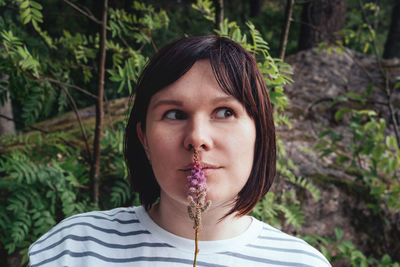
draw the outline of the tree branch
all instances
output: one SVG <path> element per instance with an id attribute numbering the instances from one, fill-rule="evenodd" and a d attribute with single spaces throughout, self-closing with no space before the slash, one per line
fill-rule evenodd
<path id="1" fill-rule="evenodd" d="M 102 25 L 100 31 L 99 63 L 98 72 L 98 95 L 96 109 L 96 121 L 95 134 L 93 148 L 93 153 L 91 171 L 91 179 L 93 194 L 93 202 L 95 206 L 99 206 L 99 196 L 100 174 L 100 154 L 101 150 L 100 143 L 102 135 L 103 119 L 104 115 L 103 106 L 104 84 L 106 54 L 107 15 L 108 0 L 104 0 L 103 4 L 102 13 Z"/>
<path id="2" fill-rule="evenodd" d="M 73 88 L 95 99 L 99 98 L 95 95 L 91 93 L 86 90 L 75 85 L 70 84 L 62 82 L 53 78 L 41 77 L 40 77 L 36 79 L 40 81 L 49 81 L 49 82 L 57 84 L 63 86 Z"/>
<path id="3" fill-rule="evenodd" d="M 45 82 L 46 81 L 57 84 L 63 86 L 73 88 L 87 95 L 93 97 L 91 98 L 97 99 L 97 96 L 91 93 L 86 90 L 75 85 L 70 84 L 62 82 L 58 80 L 53 78 L 43 77 L 42 76 L 36 77 L 34 76 L 30 73 L 24 70 L 20 69 L 21 71 L 31 79 L 34 80 L 41 82 Z"/>
<path id="4" fill-rule="evenodd" d="M 88 18 L 98 24 L 99 24 L 103 23 L 100 21 L 94 16 L 93 15 L 86 12 L 73 3 L 68 0 L 63 0 L 64 2 L 77 11 L 84 16 Z"/>
<path id="5" fill-rule="evenodd" d="M 279 58 L 283 61 L 285 56 L 285 53 L 287 45 L 288 37 L 292 15 L 294 3 L 294 0 L 287 0 L 285 15 L 285 21 L 284 30 L 281 37 L 280 48 L 280 54 Z"/>
<path id="6" fill-rule="evenodd" d="M 311 28 L 316 31 L 321 32 L 315 25 L 302 21 L 292 19 L 291 21 L 296 23 L 303 24 Z"/>

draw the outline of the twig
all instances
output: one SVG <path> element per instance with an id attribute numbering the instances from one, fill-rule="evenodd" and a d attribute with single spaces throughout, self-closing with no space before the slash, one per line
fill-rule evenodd
<path id="1" fill-rule="evenodd" d="M 75 114 L 78 121 L 81 132 L 85 143 L 86 150 L 87 156 L 88 154 L 89 164 L 91 161 L 91 155 L 88 142 L 88 139 L 84 128 L 82 122 L 79 112 L 79 111 L 74 100 L 67 89 L 66 88 L 61 86 L 61 87 L 65 92 L 70 102 L 72 108 Z"/>
<path id="2" fill-rule="evenodd" d="M 62 0 L 66 3 L 71 7 L 77 11 L 91 20 L 98 24 L 102 24 L 102 22 L 100 21 L 94 16 L 93 15 L 86 12 L 73 3 L 67 0 Z"/>
<path id="3" fill-rule="evenodd" d="M 151 43 L 155 52 L 157 53 L 158 51 L 158 49 L 155 44 L 153 38 L 151 38 Z"/>
<path id="4" fill-rule="evenodd" d="M 312 24 L 302 21 L 291 19 L 291 22 L 302 24 L 306 25 L 307 26 L 308 26 L 314 30 L 320 32 L 321 34 L 321 30 L 319 30 L 319 28 Z"/>
<path id="5" fill-rule="evenodd" d="M 102 135 L 102 131 L 104 115 L 103 108 L 104 82 L 105 71 L 106 51 L 106 45 L 107 23 L 107 16 L 108 0 L 104 0 L 103 4 L 102 13 L 102 23 L 100 35 L 99 59 L 98 76 L 98 95 L 96 109 L 96 123 L 94 140 L 93 149 L 93 157 L 91 169 L 91 180 L 93 192 L 93 201 L 95 206 L 98 206 L 99 202 L 99 195 L 100 173 L 100 154 L 101 150 L 100 143 Z"/>
<path id="6" fill-rule="evenodd" d="M 75 85 L 70 84 L 62 82 L 56 79 L 52 78 L 39 76 L 39 77 L 34 76 L 30 73 L 22 69 L 20 69 L 21 71 L 31 79 L 34 80 L 41 82 L 46 82 L 46 81 L 57 84 L 63 86 L 73 88 L 83 93 L 96 99 L 97 99 L 97 96 L 91 93 L 86 90 Z"/>
<path id="7" fill-rule="evenodd" d="M 148 35 L 150 39 L 151 43 L 155 53 L 158 53 L 158 49 L 151 35 L 151 31 L 149 29 Z"/>
<path id="8" fill-rule="evenodd" d="M 52 78 L 42 77 L 41 77 L 36 80 L 43 81 L 49 81 L 49 82 L 58 84 L 62 86 L 73 88 L 87 95 L 92 97 L 92 98 L 96 99 L 99 98 L 95 95 L 91 93 L 86 90 L 75 85 L 70 84 L 62 82 L 58 80 Z"/>
<path id="9" fill-rule="evenodd" d="M 285 53 L 287 45 L 288 37 L 292 15 L 294 3 L 294 0 L 287 0 L 285 15 L 285 21 L 284 30 L 282 34 L 280 45 L 280 54 L 279 58 L 283 61 L 285 56 Z"/>
<path id="10" fill-rule="evenodd" d="M 127 49 L 132 50 L 134 50 L 132 48 L 128 43 L 122 36 L 118 36 L 121 41 L 125 46 Z"/>

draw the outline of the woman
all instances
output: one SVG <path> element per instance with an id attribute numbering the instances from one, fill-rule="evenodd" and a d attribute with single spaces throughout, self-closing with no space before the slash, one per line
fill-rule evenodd
<path id="1" fill-rule="evenodd" d="M 135 103 L 126 128 L 125 139 L 125 157 L 130 175 L 133 190 L 139 194 L 142 207 L 120 208 L 104 212 L 92 212 L 74 216 L 63 221 L 32 245 L 29 253 L 31 266 L 189 266 L 193 265 L 194 243 L 193 223 L 187 212 L 187 177 L 191 174 L 194 150 L 206 177 L 208 186 L 206 198 L 213 203 L 202 216 L 197 266 L 330 266 L 327 260 L 316 250 L 303 241 L 285 234 L 274 228 L 247 215 L 270 188 L 275 172 L 275 133 L 271 105 L 262 76 L 253 57 L 238 44 L 226 38 L 211 36 L 201 36 L 181 39 L 167 46 L 152 58 L 139 79 L 136 90 Z"/>

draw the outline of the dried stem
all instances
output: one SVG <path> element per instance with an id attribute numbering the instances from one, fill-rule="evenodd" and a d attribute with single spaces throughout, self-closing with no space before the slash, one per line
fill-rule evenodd
<path id="1" fill-rule="evenodd" d="M 194 258 L 193 267 L 196 267 L 197 260 L 197 256 L 199 251 L 198 245 L 199 233 L 199 228 L 196 228 L 195 231 L 195 251 Z"/>

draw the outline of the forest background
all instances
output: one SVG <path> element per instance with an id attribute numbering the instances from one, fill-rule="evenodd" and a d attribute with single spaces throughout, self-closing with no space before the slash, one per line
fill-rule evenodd
<path id="1" fill-rule="evenodd" d="M 360 0 L 250 0 L 146 1 L 0 0 L 0 266 L 24 266 L 27 262 L 27 250 L 30 244 L 61 220 L 76 213 L 138 204 L 137 196 L 130 193 L 126 168 L 122 157 L 123 143 L 123 131 L 130 105 L 128 96 L 133 94 L 138 75 L 151 55 L 166 43 L 186 35 L 218 34 L 239 42 L 255 56 L 264 75 L 274 107 L 275 122 L 278 128 L 290 131 L 291 123 L 290 103 L 284 89 L 293 84 L 293 68 L 285 62 L 285 56 L 304 51 L 315 51 L 322 55 L 338 58 L 346 52 L 374 59 L 374 77 L 362 92 L 349 91 L 326 102 L 334 111 L 330 123 L 317 133 L 316 145 L 312 149 L 300 148 L 322 159 L 329 159 L 333 168 L 345 170 L 346 180 L 339 181 L 366 203 L 363 211 L 368 219 L 364 223 L 371 241 L 347 240 L 346 230 L 337 225 L 332 232 L 322 235 L 302 232 L 302 227 L 309 219 L 300 205 L 306 197 L 319 203 L 324 202 L 321 191 L 324 183 L 338 183 L 334 179 L 303 177 L 298 173 L 296 164 L 287 156 L 285 142 L 278 134 L 278 184 L 286 183 L 285 187 L 276 186 L 257 206 L 252 215 L 304 239 L 322 251 L 334 266 L 400 266 L 400 198 L 399 101 L 400 75 L 399 69 L 400 47 L 400 2 L 393 0 L 370 1 Z M 339 133 L 335 125 L 343 126 Z"/>

